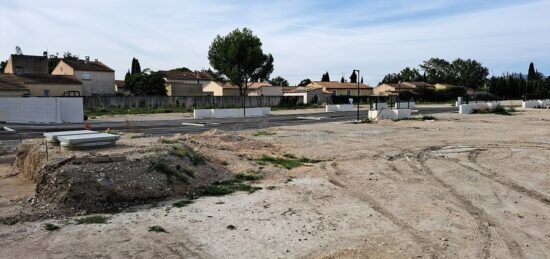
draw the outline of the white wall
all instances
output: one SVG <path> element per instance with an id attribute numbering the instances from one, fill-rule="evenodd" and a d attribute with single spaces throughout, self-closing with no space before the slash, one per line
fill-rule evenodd
<path id="1" fill-rule="evenodd" d="M 243 117 L 243 109 L 194 109 L 194 118 L 198 119 L 211 118 L 238 118 Z M 267 116 L 271 115 L 271 107 L 263 107 L 261 108 L 246 108 L 246 117 L 254 117 Z"/>
<path id="2" fill-rule="evenodd" d="M 83 123 L 83 119 L 84 115 L 82 98 L 43 98 L 30 97 L 26 98 L 0 98 L 0 120 L 9 123 L 34 124 L 35 123 L 55 123 L 59 124 L 64 123 Z"/>
<path id="3" fill-rule="evenodd" d="M 411 118 L 411 110 L 409 109 L 383 109 L 381 110 L 370 110 L 369 113 L 369 119 L 377 121 L 380 120 L 386 120 L 384 119 L 395 120 L 407 119 Z"/>
<path id="4" fill-rule="evenodd" d="M 480 102 L 474 103 L 476 102 L 471 102 L 468 104 L 463 104 L 459 106 L 459 113 L 462 114 L 470 114 L 474 112 L 474 110 L 485 109 L 493 108 L 499 105 L 499 103 L 497 102 L 488 103 Z"/>
<path id="5" fill-rule="evenodd" d="M 550 99 L 545 99 L 547 100 L 537 100 L 523 101 L 522 104 L 522 108 L 545 108 L 549 106 L 550 106 Z"/>
<path id="6" fill-rule="evenodd" d="M 326 112 L 334 112 L 351 111 L 355 111 L 357 110 L 356 106 L 355 106 L 351 104 L 343 104 L 339 105 L 326 105 Z"/>

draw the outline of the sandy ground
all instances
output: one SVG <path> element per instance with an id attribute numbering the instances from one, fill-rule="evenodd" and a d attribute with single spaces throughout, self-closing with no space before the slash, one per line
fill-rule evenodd
<path id="1" fill-rule="evenodd" d="M 185 208 L 172 208 L 172 201 L 133 208 L 111 216 L 108 224 L 94 225 L 75 225 L 70 218 L 0 226 L 0 258 L 314 258 L 550 258 L 550 128 L 550 111 L 525 111 L 512 116 L 440 114 L 437 121 L 387 121 L 374 124 L 331 123 L 266 129 L 275 134 L 270 136 L 254 136 L 252 131 L 235 133 L 248 139 L 259 140 L 273 145 L 250 147 L 241 138 L 215 138 L 207 134 L 197 137 L 196 143 L 213 158 L 227 161 L 229 169 L 235 172 L 255 170 L 264 172 L 266 177 L 255 185 L 265 188 L 252 194 L 240 193 L 227 196 L 201 198 Z M 290 170 L 257 164 L 253 158 L 264 153 L 280 154 L 287 153 L 324 161 L 319 163 Z M 21 184 L 21 191 L 10 186 L 10 176 L 0 179 L 0 202 L 3 210 L 12 206 L 6 200 L 26 199 L 23 194 L 29 185 Z M 43 229 L 43 223 L 54 223 L 62 227 L 59 231 L 48 232 Z M 160 225 L 170 233 L 149 233 L 147 227 Z M 3 176 L 10 175 L 3 166 Z"/>

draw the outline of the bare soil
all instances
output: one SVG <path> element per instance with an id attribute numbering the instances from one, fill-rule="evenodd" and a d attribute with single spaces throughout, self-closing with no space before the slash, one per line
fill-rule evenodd
<path id="1" fill-rule="evenodd" d="M 513 116 L 440 114 L 435 121 L 385 121 L 373 124 L 324 123 L 304 126 L 281 127 L 266 129 L 274 135 L 255 136 L 256 130 L 232 133 L 214 131 L 199 135 L 181 136 L 187 143 L 234 173 L 254 172 L 263 174 L 264 179 L 252 182 L 263 189 L 251 194 L 243 192 L 219 197 L 203 197 L 180 209 L 172 206 L 178 199 L 132 207 L 116 214 L 104 214 L 110 217 L 108 224 L 80 225 L 73 223 L 74 217 L 49 219 L 0 226 L 0 257 L 55 258 L 96 257 L 121 258 L 530 258 L 550 258 L 550 111 L 520 111 Z M 2 211 L 17 208 L 18 199 L 25 201 L 25 184 L 16 183 L 4 167 L 0 185 Z M 257 161 L 263 154 L 279 157 L 289 154 L 323 161 L 288 170 Z M 61 226 L 61 230 L 49 232 L 42 227 L 46 222 Z M 150 226 L 162 226 L 168 233 L 148 232 Z M 22 191 L 8 191 L 14 185 L 20 186 Z M 145 137 L 145 147 L 155 141 Z"/>

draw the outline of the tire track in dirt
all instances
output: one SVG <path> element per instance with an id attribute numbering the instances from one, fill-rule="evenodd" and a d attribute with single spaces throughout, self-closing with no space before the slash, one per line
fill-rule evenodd
<path id="1" fill-rule="evenodd" d="M 550 197 L 547 196 L 537 191 L 529 189 L 503 176 L 501 176 L 493 172 L 489 173 L 483 171 L 472 166 L 468 165 L 463 162 L 458 162 L 458 166 L 459 165 L 464 168 L 473 172 L 477 173 L 487 179 L 491 180 L 500 184 L 514 191 L 522 194 L 540 202 L 550 207 Z M 482 169 L 490 171 L 487 167 Z M 478 165 L 476 166 L 483 167 Z"/>
<path id="2" fill-rule="evenodd" d="M 535 190 L 529 189 L 523 186 L 504 176 L 498 174 L 491 169 L 483 166 L 477 163 L 477 154 L 472 154 L 468 156 L 470 162 L 482 169 L 478 169 L 461 161 L 455 161 L 458 165 L 464 168 L 474 172 L 487 179 L 498 183 L 516 192 L 520 193 L 538 201 L 550 207 L 550 197 L 539 192 Z"/>
<path id="3" fill-rule="evenodd" d="M 337 181 L 339 187 L 343 188 L 344 191 L 349 193 L 363 201 L 365 201 L 371 208 L 391 222 L 395 226 L 401 229 L 411 237 L 413 241 L 418 243 L 421 247 L 423 253 L 428 253 L 431 258 L 438 258 L 436 251 L 440 251 L 444 248 L 438 244 L 430 242 L 430 241 L 422 236 L 419 230 L 416 229 L 389 211 L 374 198 L 363 191 L 358 190 L 365 190 L 359 185 L 355 185 L 351 184 L 340 176 L 342 174 L 336 163 L 332 163 L 331 166 L 332 170 L 329 171 L 329 181 Z"/>
<path id="4" fill-rule="evenodd" d="M 459 193 L 455 188 L 448 184 L 439 177 L 426 165 L 426 161 L 430 158 L 429 153 L 438 149 L 433 147 L 426 148 L 417 154 L 416 161 L 419 165 L 418 169 L 423 171 L 428 175 L 439 185 L 445 188 L 459 204 L 457 204 L 474 217 L 478 223 L 477 231 L 479 231 L 481 237 L 479 241 L 481 244 L 478 253 L 478 258 L 490 258 L 491 234 L 490 227 L 492 226 L 496 228 L 498 225 L 496 221 L 484 210 L 476 206 L 469 200 Z M 521 246 L 505 229 L 499 228 L 500 236 L 504 241 L 512 258 L 523 258 L 523 254 Z M 415 163 L 410 165 L 416 167 Z"/>

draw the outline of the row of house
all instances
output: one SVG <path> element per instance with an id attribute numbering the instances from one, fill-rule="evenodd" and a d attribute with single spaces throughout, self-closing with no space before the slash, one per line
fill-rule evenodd
<path id="1" fill-rule="evenodd" d="M 114 85 L 115 79 L 114 70 L 97 60 L 90 61 L 88 56 L 85 60 L 69 59 L 61 59 L 53 70 L 51 74 L 49 72 L 47 51 L 42 56 L 20 55 L 11 55 L 4 70 L 4 73 L 0 74 L 0 96 L 81 96 L 104 95 L 115 95 L 115 89 Z"/>
<path id="2" fill-rule="evenodd" d="M 4 70 L 4 74 L 0 74 L 0 96 L 76 96 L 113 95 L 118 94 L 127 95 L 131 94 L 125 86 L 124 81 L 115 80 L 115 71 L 95 58 L 92 62 L 87 56 L 84 60 L 69 58 L 61 59 L 50 74 L 48 67 L 48 60 L 47 51 L 41 56 L 17 55 L 11 55 Z M 344 83 L 336 81 L 325 82 L 319 81 L 314 81 L 307 85 L 299 87 L 287 87 L 275 86 L 265 82 L 256 82 L 247 84 L 246 96 L 304 96 L 304 102 L 324 102 L 331 96 L 368 96 L 377 95 L 381 96 L 394 95 L 400 92 L 421 89 L 446 89 L 453 86 L 442 84 L 433 85 L 423 82 L 404 82 L 397 84 L 382 84 L 374 88 L 362 83 Z M 202 71 L 188 71 L 169 70 L 160 72 L 164 77 L 167 96 L 240 96 L 239 87 L 228 83 L 216 82 L 209 73 Z"/>

